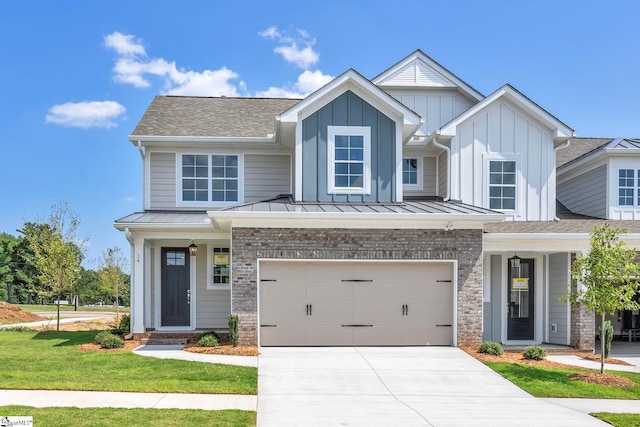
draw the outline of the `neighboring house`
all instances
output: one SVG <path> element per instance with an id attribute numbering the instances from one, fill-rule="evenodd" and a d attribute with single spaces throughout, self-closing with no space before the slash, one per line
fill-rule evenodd
<path id="1" fill-rule="evenodd" d="M 594 341 L 593 316 L 558 300 L 568 289 L 571 258 L 588 248 L 589 232 L 597 222 L 568 203 L 559 205 L 567 181 L 569 197 L 593 191 L 581 184 L 571 164 L 583 158 L 565 162 L 556 175 L 556 156 L 574 151 L 574 131 L 508 84 L 486 97 L 418 50 L 371 80 L 350 69 L 302 100 L 253 98 L 156 96 L 130 137 L 143 159 L 144 209 L 116 221 L 115 227 L 124 232 L 132 247 L 132 331 L 136 334 L 158 331 L 226 330 L 229 313 L 239 314 L 241 342 L 266 345 L 476 345 L 485 338 L 509 344 L 554 343 L 588 348 Z M 615 162 L 608 152 L 590 162 L 596 169 L 602 162 L 639 174 L 640 166 Z M 560 175 L 564 167 L 571 176 Z"/>

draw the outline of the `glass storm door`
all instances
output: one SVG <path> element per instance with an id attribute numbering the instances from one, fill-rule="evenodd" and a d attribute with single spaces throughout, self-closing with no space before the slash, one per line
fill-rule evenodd
<path id="1" fill-rule="evenodd" d="M 176 249 L 168 248 L 162 248 L 161 289 L 161 326 L 190 326 L 190 275 L 188 250 L 185 248 Z"/>
<path id="2" fill-rule="evenodd" d="M 534 259 L 520 259 L 520 267 L 511 267 L 509 262 L 508 275 L 507 300 L 508 304 L 507 317 L 507 340 L 534 340 L 534 291 L 535 287 L 534 276 Z"/>

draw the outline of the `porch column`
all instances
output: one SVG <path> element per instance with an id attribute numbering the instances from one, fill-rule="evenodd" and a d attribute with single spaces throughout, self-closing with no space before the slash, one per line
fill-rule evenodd
<path id="1" fill-rule="evenodd" d="M 144 317 L 144 274 L 145 256 L 144 239 L 135 237 L 132 254 L 131 300 L 130 308 L 131 312 L 130 318 L 131 322 L 131 332 L 138 334 L 145 332 Z"/>

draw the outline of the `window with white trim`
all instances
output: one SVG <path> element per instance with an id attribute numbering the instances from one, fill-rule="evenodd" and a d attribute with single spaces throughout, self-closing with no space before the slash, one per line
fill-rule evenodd
<path id="1" fill-rule="evenodd" d="M 423 160 L 422 156 L 405 156 L 402 161 L 402 177 L 403 187 L 409 190 L 422 190 L 423 186 Z"/>
<path id="2" fill-rule="evenodd" d="M 630 169 L 619 169 L 618 192 L 618 202 L 619 206 L 640 206 L 640 170 Z"/>
<path id="3" fill-rule="evenodd" d="M 371 180 L 370 128 L 357 126 L 328 126 L 328 192 L 334 194 L 370 194 Z"/>
<path id="4" fill-rule="evenodd" d="M 231 260 L 230 247 L 217 247 L 209 244 L 208 249 L 207 274 L 207 289 L 230 289 L 231 279 Z"/>
<path id="5" fill-rule="evenodd" d="M 516 194 L 517 190 L 516 179 L 516 161 L 510 160 L 489 160 L 489 208 L 499 210 L 516 210 Z"/>
<path id="6" fill-rule="evenodd" d="M 225 204 L 242 202 L 242 190 L 241 175 L 242 157 L 237 154 L 180 154 L 179 159 L 179 184 L 178 195 L 179 203 L 188 204 Z"/>

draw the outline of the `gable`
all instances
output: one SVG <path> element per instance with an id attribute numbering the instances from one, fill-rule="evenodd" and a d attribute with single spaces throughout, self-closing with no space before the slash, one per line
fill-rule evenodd
<path id="1" fill-rule="evenodd" d="M 471 100 L 475 102 L 482 100 L 485 97 L 479 92 L 428 56 L 421 51 L 417 50 L 372 79 L 372 83 L 385 89 L 398 88 L 429 89 L 455 89 Z"/>
<path id="2" fill-rule="evenodd" d="M 412 61 L 379 83 L 380 86 L 398 86 L 405 87 L 410 86 L 414 87 L 416 86 L 426 88 L 453 88 L 457 87 L 453 82 L 418 58 Z"/>

